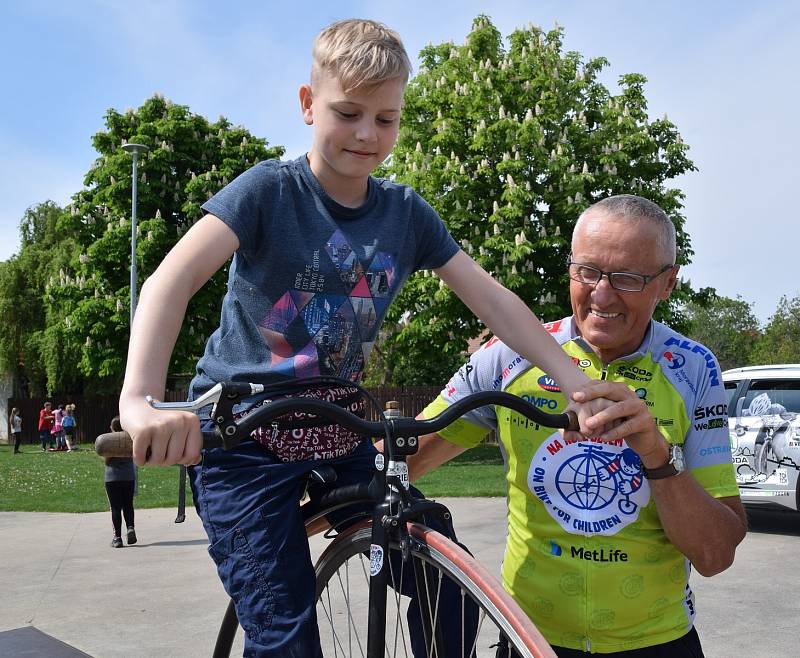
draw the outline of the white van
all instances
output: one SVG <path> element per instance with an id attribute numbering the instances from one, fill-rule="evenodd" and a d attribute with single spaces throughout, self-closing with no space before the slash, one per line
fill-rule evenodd
<path id="1" fill-rule="evenodd" d="M 800 511 L 800 364 L 782 364 L 778 365 L 745 367 L 728 370 L 722 373 L 728 404 L 730 439 L 736 477 L 743 502 L 751 504 L 776 504 L 796 511 Z"/>

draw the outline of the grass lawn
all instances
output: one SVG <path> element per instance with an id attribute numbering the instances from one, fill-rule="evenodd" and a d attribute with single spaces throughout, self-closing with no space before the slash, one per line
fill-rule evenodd
<path id="1" fill-rule="evenodd" d="M 490 445 L 481 445 L 467 451 L 421 478 L 414 484 L 428 497 L 455 496 L 453 497 L 505 497 L 507 493 L 503 460 L 498 447 Z"/>
<path id="2" fill-rule="evenodd" d="M 81 444 L 76 452 L 42 452 L 40 446 L 26 444 L 21 447 L 23 454 L 13 455 L 13 446 L 0 445 L 0 511 L 83 512 L 96 512 L 108 510 L 108 505 L 104 485 L 104 462 L 94 453 L 93 444 Z M 148 508 L 177 506 L 178 476 L 178 467 L 153 467 L 139 469 L 138 491 L 135 500 L 135 508 Z M 187 485 L 187 506 L 190 506 L 191 493 Z"/>
<path id="3" fill-rule="evenodd" d="M 22 445 L 22 455 L 14 455 L 12 446 L 0 445 L 0 511 L 83 512 L 106 511 L 108 507 L 103 480 L 104 468 L 102 460 L 95 455 L 92 444 L 82 444 L 75 452 L 42 452 L 38 445 Z M 416 485 L 429 497 L 455 496 L 506 496 L 503 464 L 498 448 L 493 446 L 478 446 L 424 477 Z M 137 508 L 172 507 L 177 506 L 178 467 L 149 467 L 139 469 L 139 483 L 135 504 Z M 187 507 L 191 506 L 191 491 L 187 485 Z"/>

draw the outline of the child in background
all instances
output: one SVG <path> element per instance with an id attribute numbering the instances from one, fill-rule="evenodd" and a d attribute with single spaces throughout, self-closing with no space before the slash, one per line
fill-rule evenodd
<path id="1" fill-rule="evenodd" d="M 75 450 L 75 431 L 76 425 L 74 413 L 75 409 L 75 404 L 67 404 L 64 410 L 64 416 L 62 420 L 62 428 L 68 452 Z"/>
<path id="2" fill-rule="evenodd" d="M 121 524 L 123 516 L 125 521 L 127 530 L 126 534 L 127 544 L 132 545 L 136 543 L 137 539 L 134 526 L 134 508 L 133 504 L 136 475 L 136 468 L 131 457 L 106 457 L 105 462 L 105 487 L 110 506 L 114 533 L 110 547 L 117 548 L 123 547 Z M 122 429 L 117 415 L 112 419 L 110 427 L 112 432 L 118 432 Z"/>
<path id="3" fill-rule="evenodd" d="M 39 413 L 38 429 L 42 452 L 48 450 L 48 440 L 50 450 L 54 449 L 52 429 L 54 416 L 52 410 L 52 404 L 48 400 Z"/>
<path id="4" fill-rule="evenodd" d="M 53 412 L 53 425 L 51 429 L 51 435 L 55 440 L 57 452 L 66 450 L 66 445 L 64 439 L 64 435 L 62 426 L 62 422 L 64 413 L 64 409 L 63 405 L 59 405 Z"/>

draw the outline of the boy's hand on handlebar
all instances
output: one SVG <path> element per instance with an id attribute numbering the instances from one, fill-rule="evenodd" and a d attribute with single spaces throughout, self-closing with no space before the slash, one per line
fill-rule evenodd
<path id="1" fill-rule="evenodd" d="M 202 438 L 198 416 L 190 412 L 155 410 L 143 400 L 120 403 L 120 421 L 124 430 L 130 435 L 133 443 L 133 460 L 138 465 L 172 465 L 179 464 L 187 466 L 199 463 Z"/>

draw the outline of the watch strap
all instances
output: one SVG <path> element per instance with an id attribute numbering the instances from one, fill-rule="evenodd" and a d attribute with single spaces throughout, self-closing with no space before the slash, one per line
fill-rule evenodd
<path id="1" fill-rule="evenodd" d="M 678 474 L 680 472 L 675 467 L 671 460 L 664 465 L 654 469 L 648 469 L 642 466 L 642 474 L 649 480 L 664 479 Z"/>
<path id="2" fill-rule="evenodd" d="M 642 465 L 642 473 L 648 480 L 662 479 L 674 476 L 683 471 L 683 465 L 682 446 L 675 444 L 669 445 L 668 461 L 663 465 L 653 469 L 648 469 Z M 675 465 L 677 459 L 678 466 Z"/>

